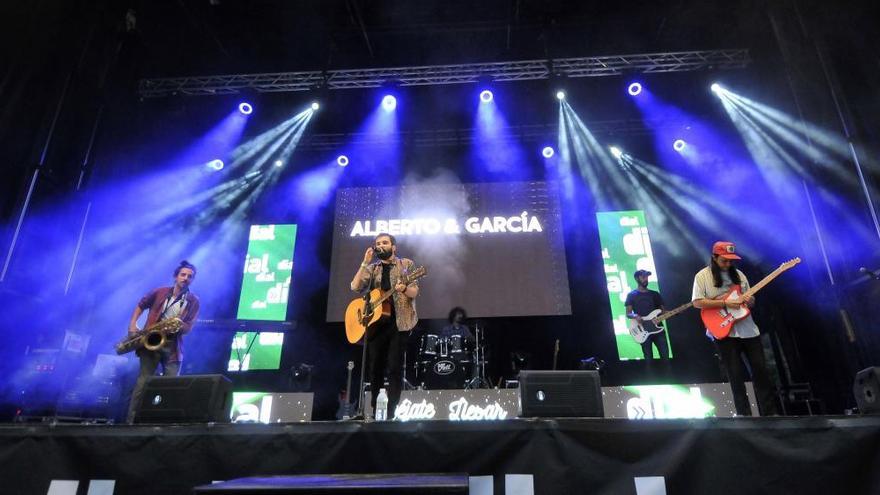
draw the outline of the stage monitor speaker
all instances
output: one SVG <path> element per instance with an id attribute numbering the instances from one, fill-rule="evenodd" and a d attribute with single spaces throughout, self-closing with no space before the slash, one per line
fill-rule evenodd
<path id="1" fill-rule="evenodd" d="M 523 370 L 519 375 L 521 417 L 604 417 L 599 371 L 549 371 Z"/>
<path id="2" fill-rule="evenodd" d="M 859 411 L 863 414 L 880 414 L 880 367 L 875 366 L 864 369 L 856 374 L 854 385 L 854 395 Z"/>
<path id="3" fill-rule="evenodd" d="M 135 423 L 181 423 L 204 422 L 229 422 L 232 399 L 232 383 L 226 376 L 219 375 L 189 375 L 173 377 L 152 377 L 146 382 L 142 400 L 135 412 Z"/>

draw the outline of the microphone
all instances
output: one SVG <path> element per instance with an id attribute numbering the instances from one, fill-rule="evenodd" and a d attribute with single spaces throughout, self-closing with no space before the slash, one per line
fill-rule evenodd
<path id="1" fill-rule="evenodd" d="M 860 267 L 858 271 L 860 274 L 865 275 L 871 279 L 880 280 L 880 275 L 877 271 L 869 270 L 868 268 L 864 267 Z"/>

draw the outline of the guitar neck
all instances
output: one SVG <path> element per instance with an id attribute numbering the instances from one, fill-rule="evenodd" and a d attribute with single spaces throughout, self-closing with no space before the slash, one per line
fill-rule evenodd
<path id="1" fill-rule="evenodd" d="M 743 297 L 751 297 L 760 290 L 789 268 L 783 265 L 779 267 L 775 270 L 769 274 L 743 294 Z"/>
<path id="2" fill-rule="evenodd" d="M 662 314 L 657 317 L 657 320 L 661 322 L 676 315 L 689 308 L 693 306 L 693 302 L 688 302 L 674 309 Z"/>

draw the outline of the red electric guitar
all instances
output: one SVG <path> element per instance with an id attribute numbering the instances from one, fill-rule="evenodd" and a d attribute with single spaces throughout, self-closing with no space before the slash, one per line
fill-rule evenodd
<path id="1" fill-rule="evenodd" d="M 722 339 L 727 337 L 735 323 L 745 318 L 750 314 L 750 310 L 745 304 L 736 309 L 730 308 L 702 308 L 701 317 L 708 331 L 717 339 Z M 761 289 L 782 273 L 800 263 L 800 258 L 795 258 L 784 263 L 743 294 L 739 285 L 733 285 L 729 292 L 715 299 L 733 302 L 739 301 L 746 297 L 751 297 Z"/>

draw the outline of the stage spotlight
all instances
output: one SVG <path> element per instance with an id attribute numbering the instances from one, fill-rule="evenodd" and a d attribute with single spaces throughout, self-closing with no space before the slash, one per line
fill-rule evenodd
<path id="1" fill-rule="evenodd" d="M 713 93 L 717 94 L 721 94 L 722 89 L 721 85 L 717 83 L 712 83 L 710 87 L 710 89 Z"/>
<path id="2" fill-rule="evenodd" d="M 682 152 L 685 148 L 686 147 L 686 143 L 683 139 L 678 139 L 673 142 L 673 149 L 678 152 Z"/>
<path id="3" fill-rule="evenodd" d="M 634 82 L 629 85 L 627 90 L 628 92 L 631 96 L 635 96 L 639 95 L 642 91 L 642 85 L 638 82 Z"/>
<path id="4" fill-rule="evenodd" d="M 397 102 L 396 97 L 392 95 L 385 95 L 382 100 L 382 106 L 385 110 L 390 112 L 396 108 Z"/>
<path id="5" fill-rule="evenodd" d="M 349 158 L 345 155 L 340 155 L 336 160 L 338 165 L 342 167 L 348 166 L 349 162 Z"/>
<path id="6" fill-rule="evenodd" d="M 566 98 L 566 94 L 565 91 L 561 90 L 558 90 L 556 93 L 556 98 L 560 101 L 564 100 Z"/>
<path id="7" fill-rule="evenodd" d="M 621 149 L 617 147 L 613 146 L 612 145 L 609 149 L 612 155 L 615 159 L 620 159 L 623 153 Z"/>
<path id="8" fill-rule="evenodd" d="M 492 92 L 489 90 L 484 90 L 480 93 L 479 97 L 482 103 L 488 103 L 492 101 L 494 97 Z"/>
<path id="9" fill-rule="evenodd" d="M 547 146 L 542 149 L 542 155 L 546 158 L 550 158 L 555 154 L 555 150 L 551 147 Z"/>
<path id="10" fill-rule="evenodd" d="M 274 163 L 275 166 L 278 167 L 282 167 L 283 165 L 283 161 L 281 160 L 276 160 Z"/>
<path id="11" fill-rule="evenodd" d="M 311 110 L 316 111 L 320 108 L 320 106 L 318 102 L 316 101 L 311 103 Z"/>
<path id="12" fill-rule="evenodd" d="M 209 162 L 208 162 L 207 166 L 212 169 L 218 171 L 224 168 L 224 164 L 225 165 L 223 161 L 219 159 L 216 159 Z"/>
<path id="13" fill-rule="evenodd" d="M 241 113 L 245 115 L 248 115 L 252 113 L 253 109 L 252 105 L 247 102 L 243 102 L 239 104 L 238 108 Z"/>

